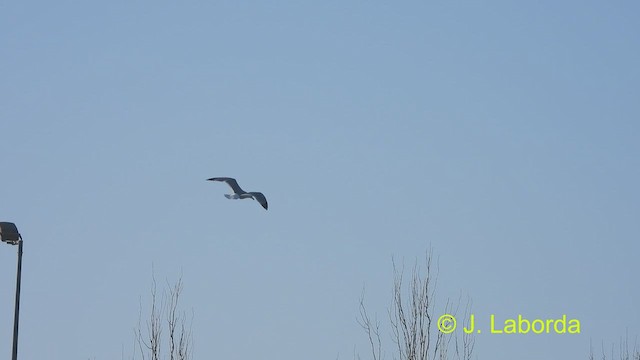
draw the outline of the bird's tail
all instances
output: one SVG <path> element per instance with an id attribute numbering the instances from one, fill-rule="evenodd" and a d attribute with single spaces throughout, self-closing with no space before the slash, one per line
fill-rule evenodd
<path id="1" fill-rule="evenodd" d="M 228 199 L 239 199 L 239 196 L 236 194 L 224 194 L 224 196 Z"/>

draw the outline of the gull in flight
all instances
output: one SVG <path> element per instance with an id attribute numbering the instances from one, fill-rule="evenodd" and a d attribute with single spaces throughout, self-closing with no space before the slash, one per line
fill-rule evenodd
<path id="1" fill-rule="evenodd" d="M 246 192 L 240 188 L 237 182 L 234 178 L 224 177 L 215 177 L 207 179 L 209 181 L 218 181 L 228 183 L 226 184 L 230 186 L 234 193 L 232 194 L 225 194 L 224 196 L 228 199 L 245 199 L 250 198 L 255 200 L 259 202 L 262 207 L 266 210 L 268 208 L 268 204 L 265 196 L 260 192 Z"/>

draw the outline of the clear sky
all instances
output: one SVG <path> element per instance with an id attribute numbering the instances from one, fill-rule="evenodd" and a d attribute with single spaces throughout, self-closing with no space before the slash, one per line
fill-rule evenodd
<path id="1" fill-rule="evenodd" d="M 635 1 L 262 1 L 121 1 L 83 2 L 62 0 L 5 2 L 0 5 L 0 221 L 15 221 L 25 239 L 19 356 L 28 359 L 129 359 L 140 303 L 146 304 L 153 270 L 160 283 L 184 277 L 183 306 L 194 315 L 195 359 L 352 359 L 354 351 L 369 356 L 365 334 L 356 322 L 359 298 L 364 287 L 369 310 L 384 321 L 392 294 L 392 257 L 411 265 L 431 246 L 439 262 L 438 307 L 462 294 L 473 299 L 473 312 L 486 323 L 492 313 L 500 320 L 521 315 L 533 319 L 566 316 L 581 321 L 581 335 L 478 335 L 475 353 L 478 359 L 587 358 L 590 342 L 608 347 L 628 332 L 631 339 L 640 334 L 640 289 L 638 283 L 640 185 L 640 4 Z M 15 247 L 0 243 L 0 356 L 10 355 L 15 281 Z M 225 200 L 226 185 L 204 181 L 211 176 L 234 176 L 246 190 L 264 191 L 270 203 L 268 212 L 252 200 Z M 386 327 L 383 333 L 389 359 L 393 351 Z"/>

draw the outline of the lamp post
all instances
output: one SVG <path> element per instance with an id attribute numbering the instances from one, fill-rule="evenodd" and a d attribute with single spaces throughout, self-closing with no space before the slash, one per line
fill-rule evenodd
<path id="1" fill-rule="evenodd" d="M 0 241 L 13 245 L 18 245 L 18 258 L 17 269 L 16 292 L 15 302 L 14 323 L 13 341 L 12 360 L 17 360 L 18 340 L 19 309 L 20 297 L 21 274 L 22 256 L 22 250 L 23 242 L 21 237 L 15 224 L 8 222 L 0 222 Z"/>

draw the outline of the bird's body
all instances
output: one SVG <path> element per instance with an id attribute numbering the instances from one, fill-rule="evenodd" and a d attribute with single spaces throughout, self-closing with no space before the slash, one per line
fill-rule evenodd
<path id="1" fill-rule="evenodd" d="M 259 202 L 262 207 L 266 210 L 268 209 L 268 204 L 266 198 L 262 193 L 258 192 L 247 192 L 242 189 L 234 178 L 224 177 L 216 177 L 207 179 L 209 181 L 214 181 L 225 182 L 230 186 L 234 193 L 232 194 L 225 194 L 226 199 L 245 199 L 250 198 L 255 200 Z"/>

